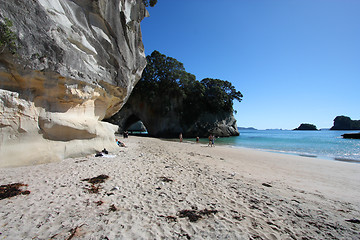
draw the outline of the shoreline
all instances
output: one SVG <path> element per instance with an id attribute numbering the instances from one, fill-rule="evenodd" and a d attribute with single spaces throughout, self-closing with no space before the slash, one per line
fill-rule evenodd
<path id="1" fill-rule="evenodd" d="M 338 161 L 352 163 L 360 164 L 360 159 L 335 156 L 336 155 L 328 156 L 314 153 L 304 152 L 296 152 L 288 150 L 279 150 L 267 148 L 255 148 L 247 146 L 244 146 L 232 145 L 228 143 L 216 142 L 215 140 L 215 145 L 218 146 L 225 146 L 231 148 L 248 149 L 257 151 L 261 151 L 265 152 L 282 154 L 294 156 L 299 156 L 304 157 L 313 158 L 331 161 Z M 186 138 L 185 141 L 195 143 L 195 140 L 192 140 L 192 138 Z M 165 139 L 163 140 L 176 141 L 180 141 L 177 139 Z M 207 141 L 202 140 L 200 143 L 204 144 L 206 143 L 207 145 Z M 236 137 L 238 136 L 234 136 L 232 137 Z M 226 137 L 223 138 L 226 139 Z"/>
<path id="2" fill-rule="evenodd" d="M 324 160 L 315 161 L 310 158 L 265 152 L 249 149 L 234 149 L 217 145 L 214 149 L 203 144 L 171 142 L 153 138 L 131 137 L 121 140 L 127 147 L 121 148 L 105 157 L 88 156 L 66 159 L 60 162 L 24 167 L 0 169 L 0 185 L 15 183 L 28 184 L 23 188 L 31 193 L 0 200 L 0 239 L 67 239 L 72 236 L 76 239 L 222 239 L 275 239 L 300 238 L 331 239 L 335 238 L 352 239 L 359 237 L 358 224 L 346 220 L 357 220 L 360 209 L 360 165 Z M 91 184 L 84 180 L 106 174 L 109 178 L 95 186 L 97 193 L 89 193 L 93 188 Z"/>

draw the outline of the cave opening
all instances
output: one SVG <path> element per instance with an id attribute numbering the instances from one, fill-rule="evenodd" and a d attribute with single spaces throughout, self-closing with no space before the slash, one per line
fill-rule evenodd
<path id="1" fill-rule="evenodd" d="M 148 135 L 148 132 L 146 127 L 142 120 L 137 116 L 135 115 L 130 115 L 132 116 L 128 117 L 124 125 L 124 131 L 128 131 L 130 134 L 135 135 Z"/>

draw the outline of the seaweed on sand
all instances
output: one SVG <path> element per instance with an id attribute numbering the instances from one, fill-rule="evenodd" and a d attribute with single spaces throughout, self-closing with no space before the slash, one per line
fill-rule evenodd
<path id="1" fill-rule="evenodd" d="M 205 215 L 208 216 L 211 214 L 215 214 L 219 211 L 217 210 L 211 210 L 206 209 L 198 211 L 194 210 L 183 210 L 179 211 L 179 216 L 180 218 L 184 218 L 186 217 L 188 218 L 190 222 L 195 222 L 197 221 Z"/>
<path id="2" fill-rule="evenodd" d="M 169 222 L 177 222 L 177 217 L 176 216 L 172 216 L 168 215 L 170 216 L 159 215 L 159 217 L 164 217 L 167 221 L 167 222 L 171 223 Z"/>
<path id="3" fill-rule="evenodd" d="M 111 206 L 110 204 L 109 211 L 113 212 L 117 211 L 117 209 L 115 205 L 113 203 Z"/>
<path id="4" fill-rule="evenodd" d="M 30 191 L 26 190 L 25 191 L 21 190 L 21 187 L 24 186 L 28 186 L 27 184 L 17 183 L 12 183 L 14 184 L 1 185 L 0 188 L 0 200 L 7 198 L 13 197 L 19 195 L 26 195 L 30 194 Z"/>
<path id="5" fill-rule="evenodd" d="M 106 182 L 104 181 L 110 177 L 108 176 L 103 174 L 96 177 L 84 179 L 81 181 L 86 181 L 92 184 L 91 185 L 91 186 L 87 188 L 85 187 L 86 190 L 91 193 L 99 193 L 99 192 L 101 188 L 100 184 Z"/>
<path id="6" fill-rule="evenodd" d="M 104 183 L 107 178 L 108 180 L 109 176 L 103 174 L 101 175 L 100 175 L 96 177 L 84 179 L 81 181 L 86 181 L 92 184 Z"/>
<path id="7" fill-rule="evenodd" d="M 161 177 L 160 176 L 160 180 L 164 182 L 173 182 L 173 179 L 171 179 L 167 177 L 163 177 L 165 176 Z"/>
<path id="8" fill-rule="evenodd" d="M 347 219 L 349 220 L 345 220 L 345 221 L 353 223 L 360 224 L 360 220 L 358 219 Z"/>
<path id="9" fill-rule="evenodd" d="M 198 214 L 196 210 L 183 210 L 179 211 L 179 216 L 180 218 L 184 218 L 186 217 L 188 218 L 190 222 L 195 222 L 199 220 L 199 219 L 203 217 L 202 216 Z"/>

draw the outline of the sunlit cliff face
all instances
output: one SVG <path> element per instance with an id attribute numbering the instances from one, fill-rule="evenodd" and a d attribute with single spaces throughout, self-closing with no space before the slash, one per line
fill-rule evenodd
<path id="1" fill-rule="evenodd" d="M 11 1 L 0 1 L 0 16 L 9 18 L 13 23 L 12 31 L 18 36 L 18 52 L 14 55 L 4 52 L 0 58 L 0 167 L 56 161 L 68 157 L 92 153 L 103 148 L 115 148 L 114 133 L 117 127 L 100 121 L 111 116 L 121 109 L 141 75 L 146 63 L 141 36 L 140 22 L 148 14 L 141 0 L 88 1 L 84 0 L 47 0 L 27 1 L 23 0 L 21 4 Z"/>

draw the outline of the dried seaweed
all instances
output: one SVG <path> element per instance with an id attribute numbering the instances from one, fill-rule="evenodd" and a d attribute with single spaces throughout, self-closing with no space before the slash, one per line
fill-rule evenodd
<path id="1" fill-rule="evenodd" d="M 263 186 L 267 187 L 271 187 L 273 186 L 267 183 L 262 183 Z"/>
<path id="2" fill-rule="evenodd" d="M 67 240 L 71 240 L 75 235 L 78 229 L 82 227 L 84 224 L 77 226 L 69 231 L 71 233 L 69 237 L 65 239 Z"/>
<path id="3" fill-rule="evenodd" d="M 206 209 L 202 210 L 198 210 L 200 211 L 192 210 L 180 210 L 178 214 L 180 218 L 184 218 L 186 217 L 188 218 L 190 222 L 195 222 L 197 221 L 205 215 L 208 216 L 212 214 L 214 214 L 218 213 L 218 210 L 211 210 Z"/>
<path id="4" fill-rule="evenodd" d="M 203 209 L 205 210 L 200 210 L 199 213 L 201 215 L 207 215 L 207 216 L 211 214 L 215 214 L 219 211 L 217 210 L 213 210 Z"/>
<path id="5" fill-rule="evenodd" d="M 19 195 L 26 195 L 30 194 L 30 191 L 26 190 L 25 191 L 21 190 L 21 187 L 25 186 L 29 186 L 27 184 L 17 183 L 12 183 L 14 184 L 1 185 L 0 188 L 0 200 L 7 198 L 10 198 Z"/>
<path id="6" fill-rule="evenodd" d="M 83 188 L 88 191 L 90 193 L 100 193 L 98 192 L 102 189 L 100 185 L 100 184 L 106 182 L 104 181 L 110 177 L 108 176 L 103 174 L 96 177 L 84 179 L 81 181 L 86 181 L 92 184 L 90 185 L 92 186 Z"/>
<path id="7" fill-rule="evenodd" d="M 199 219 L 203 217 L 202 216 L 196 213 L 198 212 L 194 210 L 183 210 L 179 211 L 179 216 L 180 218 L 184 218 L 186 217 L 188 218 L 190 222 L 195 222 L 199 220 Z"/>
<path id="8" fill-rule="evenodd" d="M 111 206 L 110 204 L 109 211 L 110 211 L 114 212 L 118 210 L 117 209 L 113 203 Z"/>
<path id="9" fill-rule="evenodd" d="M 167 222 L 171 223 L 169 222 L 177 222 L 177 217 L 175 216 L 169 216 L 159 215 L 159 217 L 164 217 L 167 221 Z"/>
<path id="10" fill-rule="evenodd" d="M 96 177 L 84 179 L 81 181 L 86 181 L 92 184 L 104 183 L 107 178 L 108 180 L 109 176 L 103 174 L 101 175 L 100 175 Z"/>
<path id="11" fill-rule="evenodd" d="M 84 187 L 85 191 L 86 190 L 90 193 L 100 193 L 98 192 L 102 189 L 100 185 L 99 184 L 97 185 L 92 184 L 90 187 Z"/>
<path id="12" fill-rule="evenodd" d="M 164 177 L 160 177 L 160 180 L 164 182 L 173 182 L 173 179 L 168 178 L 163 176 Z"/>
<path id="13" fill-rule="evenodd" d="M 96 202 L 93 202 L 98 206 L 102 205 L 104 202 L 100 200 Z"/>
<path id="14" fill-rule="evenodd" d="M 358 219 L 347 219 L 349 220 L 345 220 L 345 221 L 353 223 L 360 224 L 360 220 Z"/>

